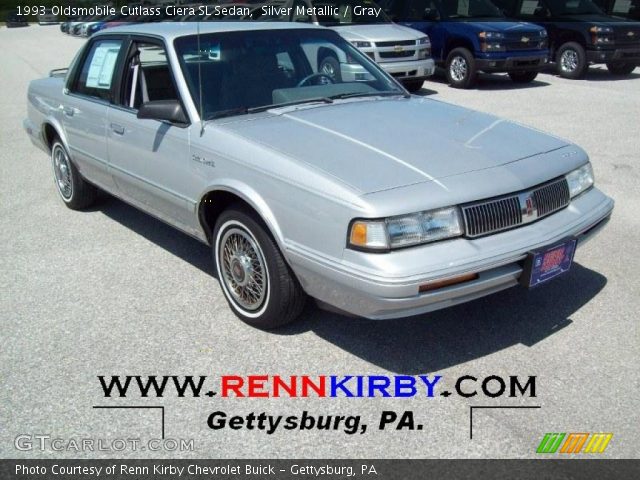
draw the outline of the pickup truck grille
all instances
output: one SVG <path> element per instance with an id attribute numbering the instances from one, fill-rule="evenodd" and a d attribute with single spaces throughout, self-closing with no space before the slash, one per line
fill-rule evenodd
<path id="1" fill-rule="evenodd" d="M 515 34 L 508 34 L 504 40 L 504 44 L 507 51 L 539 50 L 541 47 L 542 38 L 539 32 L 522 32 Z"/>
<path id="2" fill-rule="evenodd" d="M 566 179 L 562 177 L 529 190 L 498 198 L 476 202 L 462 206 L 463 217 L 465 225 L 466 236 L 472 238 L 478 237 L 495 233 L 520 226 L 535 221 L 551 214 L 567 206 L 570 201 L 569 189 Z"/>
<path id="3" fill-rule="evenodd" d="M 380 47 L 385 47 L 406 46 L 415 46 L 416 44 L 416 40 L 408 40 L 404 41 L 391 41 L 375 42 L 375 46 Z"/>
<path id="4" fill-rule="evenodd" d="M 413 57 L 415 54 L 415 50 L 404 50 L 402 51 L 385 51 L 379 52 L 380 59 L 381 58 L 386 58 L 384 59 L 391 58 L 391 59 L 402 58 Z"/>
<path id="5" fill-rule="evenodd" d="M 614 31 L 615 40 L 614 44 L 616 47 L 623 46 L 636 46 L 640 47 L 640 29 L 635 28 L 623 27 L 616 27 Z"/>

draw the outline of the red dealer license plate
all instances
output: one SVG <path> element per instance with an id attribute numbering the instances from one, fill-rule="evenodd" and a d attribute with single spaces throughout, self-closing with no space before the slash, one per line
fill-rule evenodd
<path id="1" fill-rule="evenodd" d="M 570 238 L 554 245 L 530 252 L 525 260 L 524 269 L 520 280 L 523 285 L 529 288 L 533 288 L 569 271 L 571 267 L 577 243 L 576 238 Z"/>

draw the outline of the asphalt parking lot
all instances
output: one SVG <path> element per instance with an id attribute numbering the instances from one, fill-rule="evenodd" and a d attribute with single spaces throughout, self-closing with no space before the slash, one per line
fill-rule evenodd
<path id="1" fill-rule="evenodd" d="M 579 251 L 571 274 L 531 293 L 518 288 L 443 311 L 408 319 L 380 322 L 352 319 L 308 308 L 301 322 L 276 333 L 259 332 L 239 322 L 229 309 L 214 277 L 209 248 L 113 198 L 103 198 L 96 208 L 82 214 L 65 208 L 57 197 L 47 156 L 31 145 L 22 129 L 28 82 L 70 62 L 83 41 L 60 33 L 57 26 L 0 30 L 0 317 L 2 327 L 0 357 L 0 457 L 119 456 L 108 452 L 21 452 L 13 447 L 18 434 L 46 434 L 62 438 L 154 437 L 159 433 L 157 411 L 104 411 L 91 408 L 105 403 L 96 375 L 163 375 L 278 374 L 282 375 L 439 374 L 449 388 L 462 375 L 536 376 L 536 398 L 445 397 L 404 399 L 258 399 L 182 398 L 110 400 L 111 404 L 165 405 L 167 438 L 195 438 L 196 451 L 183 454 L 192 457 L 332 457 L 336 458 L 531 457 L 545 432 L 612 432 L 614 436 L 604 456 L 638 458 L 639 425 L 640 293 L 640 67 L 629 78 L 611 77 L 604 67 L 592 68 L 585 80 L 569 81 L 545 73 L 529 86 L 514 85 L 503 75 L 484 76 L 475 90 L 462 91 L 449 88 L 443 80 L 428 81 L 420 94 L 503 116 L 574 141 L 590 153 L 599 187 L 617 201 L 609 227 Z M 206 426 L 207 415 L 218 408 L 237 415 L 254 411 L 290 415 L 306 410 L 316 414 L 359 414 L 371 427 L 365 435 L 347 435 L 340 432 L 302 432 L 212 431 Z M 379 431 L 373 428 L 383 410 L 412 410 L 424 425 L 423 431 Z M 484 410 L 474 416 L 474 437 L 469 439 L 469 406 L 541 406 L 525 410 Z M 130 457 L 167 456 L 166 452 L 147 452 Z"/>

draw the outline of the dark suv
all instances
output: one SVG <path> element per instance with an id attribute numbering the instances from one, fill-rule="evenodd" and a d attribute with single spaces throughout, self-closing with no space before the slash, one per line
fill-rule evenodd
<path id="1" fill-rule="evenodd" d="M 545 27 L 548 31 L 552 58 L 556 62 L 558 74 L 566 78 L 578 79 L 585 75 L 590 64 L 606 64 L 610 72 L 617 75 L 629 75 L 640 63 L 640 23 L 619 17 L 613 17 L 606 14 L 590 0 L 493 0 L 495 4 L 505 11 L 511 17 L 536 23 Z"/>
<path id="2" fill-rule="evenodd" d="M 532 82 L 542 68 L 546 66 L 548 60 L 547 31 L 535 24 L 518 22 L 505 18 L 504 14 L 488 0 L 377 0 L 394 21 L 416 29 L 428 35 L 431 39 L 432 55 L 437 65 L 445 68 L 448 82 L 452 87 L 467 88 L 473 85 L 479 72 L 507 72 L 513 81 L 519 83 Z"/>

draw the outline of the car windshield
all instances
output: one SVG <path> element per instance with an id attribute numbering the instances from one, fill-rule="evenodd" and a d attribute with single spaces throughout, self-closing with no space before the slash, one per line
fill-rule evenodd
<path id="1" fill-rule="evenodd" d="M 500 18 L 505 17 L 497 7 L 487 0 L 435 0 L 430 3 L 437 7 L 443 19 L 458 19 L 481 18 Z"/>
<path id="2" fill-rule="evenodd" d="M 314 102 L 330 103 L 339 98 L 407 94 L 374 63 L 334 31 L 318 29 L 279 29 L 275 30 L 252 30 L 207 34 L 187 36 L 175 40 L 175 47 L 183 73 L 195 104 L 200 106 L 202 119 L 208 120 L 225 116 L 246 114 L 281 106 Z"/>
<path id="3" fill-rule="evenodd" d="M 549 9 L 553 15 L 576 15 L 599 14 L 603 14 L 602 10 L 598 7 L 590 0 L 548 0 Z"/>
<path id="4" fill-rule="evenodd" d="M 391 21 L 382 8 L 370 0 L 316 0 L 311 3 L 317 12 L 316 16 L 318 23 L 324 26 L 335 26 L 375 24 L 384 23 L 390 23 Z"/>

